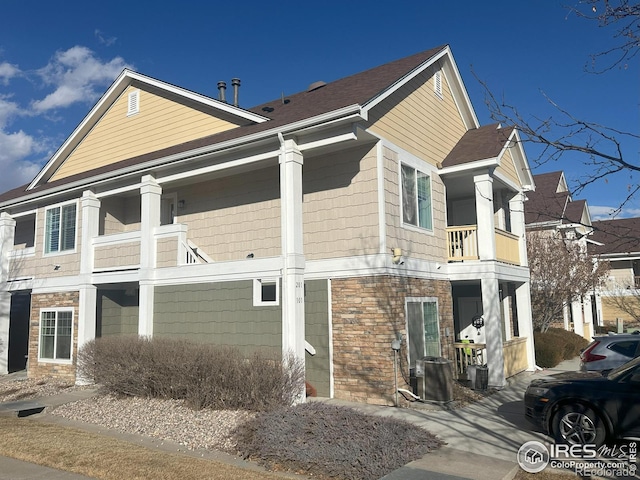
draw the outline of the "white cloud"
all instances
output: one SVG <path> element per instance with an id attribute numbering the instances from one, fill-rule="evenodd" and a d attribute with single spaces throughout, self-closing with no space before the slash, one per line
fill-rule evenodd
<path id="1" fill-rule="evenodd" d="M 19 68 L 16 66 L 5 62 L 0 63 L 0 83 L 8 86 L 9 80 L 17 76 L 21 73 Z"/>
<path id="2" fill-rule="evenodd" d="M 109 85 L 127 65 L 122 57 L 116 57 L 108 61 L 103 61 L 95 56 L 94 52 L 85 47 L 76 46 L 64 51 L 58 51 L 48 65 L 37 72 L 46 84 L 55 86 L 55 90 L 43 99 L 32 102 L 32 108 L 39 113 L 45 112 L 54 109 L 67 107 L 75 103 L 95 101 L 103 92 L 105 86 Z"/>
<path id="3" fill-rule="evenodd" d="M 632 208 L 601 206 L 589 206 L 589 212 L 592 220 L 608 220 L 624 218 L 640 217 L 640 209 L 636 208 Z"/>
<path id="4" fill-rule="evenodd" d="M 40 147 L 33 137 L 21 131 L 13 133 L 7 133 L 0 131 L 0 170 L 6 173 L 0 177 L 0 191 L 5 191 L 28 182 L 39 172 L 40 166 L 32 162 L 23 160 L 28 156 L 40 150 Z"/>
<path id="5" fill-rule="evenodd" d="M 8 100 L 9 96 L 4 95 L 0 95 L 0 129 L 3 129 L 9 122 L 12 118 L 20 113 L 20 109 L 17 103 Z"/>
<path id="6" fill-rule="evenodd" d="M 106 46 L 110 46 L 114 44 L 117 40 L 117 37 L 105 37 L 102 32 L 98 29 L 97 28 L 94 32 L 95 37 L 99 40 L 99 42 L 105 45 Z"/>

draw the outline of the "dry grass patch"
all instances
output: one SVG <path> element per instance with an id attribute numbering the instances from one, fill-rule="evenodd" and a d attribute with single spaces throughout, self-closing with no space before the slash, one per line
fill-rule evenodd
<path id="1" fill-rule="evenodd" d="M 200 480 L 204 478 L 215 480 L 231 480 L 235 479 L 252 480 L 266 479 L 275 480 L 283 477 L 277 475 L 254 471 L 218 462 L 197 458 L 190 456 L 157 451 L 129 442 L 68 427 L 48 423 L 34 419 L 22 419 L 0 416 L 0 455 L 34 463 L 99 479 L 112 480 L 172 479 L 191 480 Z"/>

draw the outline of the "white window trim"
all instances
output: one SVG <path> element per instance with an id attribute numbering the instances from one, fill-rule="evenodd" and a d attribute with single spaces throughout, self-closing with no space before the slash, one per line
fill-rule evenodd
<path id="1" fill-rule="evenodd" d="M 43 256 L 49 257 L 56 256 L 73 254 L 77 253 L 78 243 L 79 214 L 80 208 L 78 200 L 74 200 L 48 206 L 44 208 L 44 214 L 42 215 L 44 224 L 43 227 L 43 241 L 42 250 Z M 54 208 L 61 208 L 64 206 L 74 204 L 76 205 L 74 247 L 73 249 L 66 250 L 62 251 L 60 250 L 53 252 L 46 253 L 46 243 L 47 228 L 46 223 L 47 215 L 47 211 Z M 38 217 L 36 217 L 36 232 L 37 228 Z M 35 248 L 37 244 L 37 239 L 34 243 Z"/>
<path id="2" fill-rule="evenodd" d="M 398 181 L 399 193 L 400 217 L 403 228 L 422 233 L 429 233 L 433 234 L 435 231 L 434 211 L 433 206 L 434 202 L 433 181 L 433 172 L 431 168 L 422 168 L 415 163 L 417 162 L 408 161 L 402 158 L 398 159 Z M 404 165 L 429 176 L 429 186 L 431 194 L 431 209 L 430 213 L 432 226 L 431 229 L 407 223 L 404 220 L 403 190 L 402 173 L 402 166 Z M 419 223 L 418 212 L 416 211 L 417 224 Z M 416 209 L 417 207 L 417 197 L 416 199 Z M 417 184 L 416 186 L 416 195 L 417 193 Z"/>
<path id="3" fill-rule="evenodd" d="M 74 320 L 75 322 L 74 313 L 74 307 L 52 307 L 50 308 L 41 308 L 39 312 L 38 325 L 38 343 L 37 347 L 38 355 L 38 362 L 42 363 L 69 364 L 73 364 L 74 358 Z M 54 359 L 41 357 L 41 347 L 42 313 L 45 312 L 56 312 L 56 336 L 54 342 L 54 354 L 55 352 L 55 347 L 57 339 L 57 314 L 60 312 L 68 312 L 71 311 L 71 338 L 70 359 Z"/>
<path id="4" fill-rule="evenodd" d="M 127 117 L 132 116 L 138 114 L 140 110 L 140 89 L 128 92 L 127 101 Z"/>
<path id="5" fill-rule="evenodd" d="M 253 306 L 276 306 L 280 305 L 280 282 L 278 278 L 265 278 L 263 279 L 254 279 L 253 284 Z M 271 283 L 275 283 L 276 289 L 276 301 L 262 301 L 262 286 L 263 282 L 271 284 Z"/>
<path id="6" fill-rule="evenodd" d="M 408 304 L 411 303 L 435 303 L 438 317 L 438 329 L 440 329 L 440 311 L 439 302 L 437 297 L 405 297 L 405 328 L 406 336 L 405 343 L 407 347 L 406 350 L 406 357 L 407 365 L 410 365 L 409 332 L 409 325 Z M 439 340 L 440 354 L 442 354 L 442 341 L 440 331 L 438 336 Z M 422 334 L 424 338 L 424 322 L 422 322 Z"/>

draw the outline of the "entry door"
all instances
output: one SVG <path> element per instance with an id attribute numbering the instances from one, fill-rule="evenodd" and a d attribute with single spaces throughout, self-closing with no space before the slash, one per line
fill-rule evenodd
<path id="1" fill-rule="evenodd" d="M 407 312 L 408 334 L 409 360 L 411 368 L 415 368 L 415 361 L 425 356 L 430 356 L 439 357 L 441 353 L 439 323 L 437 304 L 436 300 L 414 300 L 412 299 L 407 302 L 406 314 Z"/>
<path id="2" fill-rule="evenodd" d="M 160 225 L 167 225 L 175 223 L 177 196 L 174 194 L 167 195 L 162 195 L 161 200 L 161 214 Z"/>
<path id="3" fill-rule="evenodd" d="M 474 343 L 485 343 L 485 327 L 478 329 L 471 325 L 472 318 L 477 315 L 482 315 L 483 311 L 482 299 L 479 297 L 462 297 L 458 299 L 458 310 L 459 340 L 473 340 Z"/>

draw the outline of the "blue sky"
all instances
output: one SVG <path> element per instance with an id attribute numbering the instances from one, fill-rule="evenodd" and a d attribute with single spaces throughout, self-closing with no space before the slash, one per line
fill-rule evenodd
<path id="1" fill-rule="evenodd" d="M 60 2 L 23 0 L 3 3 L 0 19 L 0 168 L 6 173 L 0 177 L 0 192 L 29 181 L 68 136 L 124 67 L 206 95 L 217 97 L 217 81 L 241 77 L 240 105 L 247 108 L 281 96 L 301 91 L 316 80 L 331 81 L 442 44 L 450 45 L 481 124 L 491 123 L 478 76 L 496 96 L 505 99 L 527 117 L 555 115 L 541 92 L 577 117 L 639 135 L 639 61 L 599 76 L 584 72 L 590 56 L 615 44 L 612 30 L 598 28 L 596 24 L 571 14 L 566 6 L 578 0 L 460 1 L 326 1 L 321 2 L 265 1 L 210 2 L 198 1 L 132 2 L 128 1 L 82 2 L 71 0 Z M 595 218 L 620 204 L 639 179 L 626 173 L 589 187 L 577 197 L 587 199 Z M 537 168 L 533 161 L 539 154 L 533 146 L 524 145 L 535 174 L 563 169 L 571 186 L 581 174 L 583 168 L 574 156 Z M 624 142 L 625 158 L 637 165 L 640 148 L 638 139 Z M 640 197 L 627 203 L 622 216 L 640 216 Z"/>

